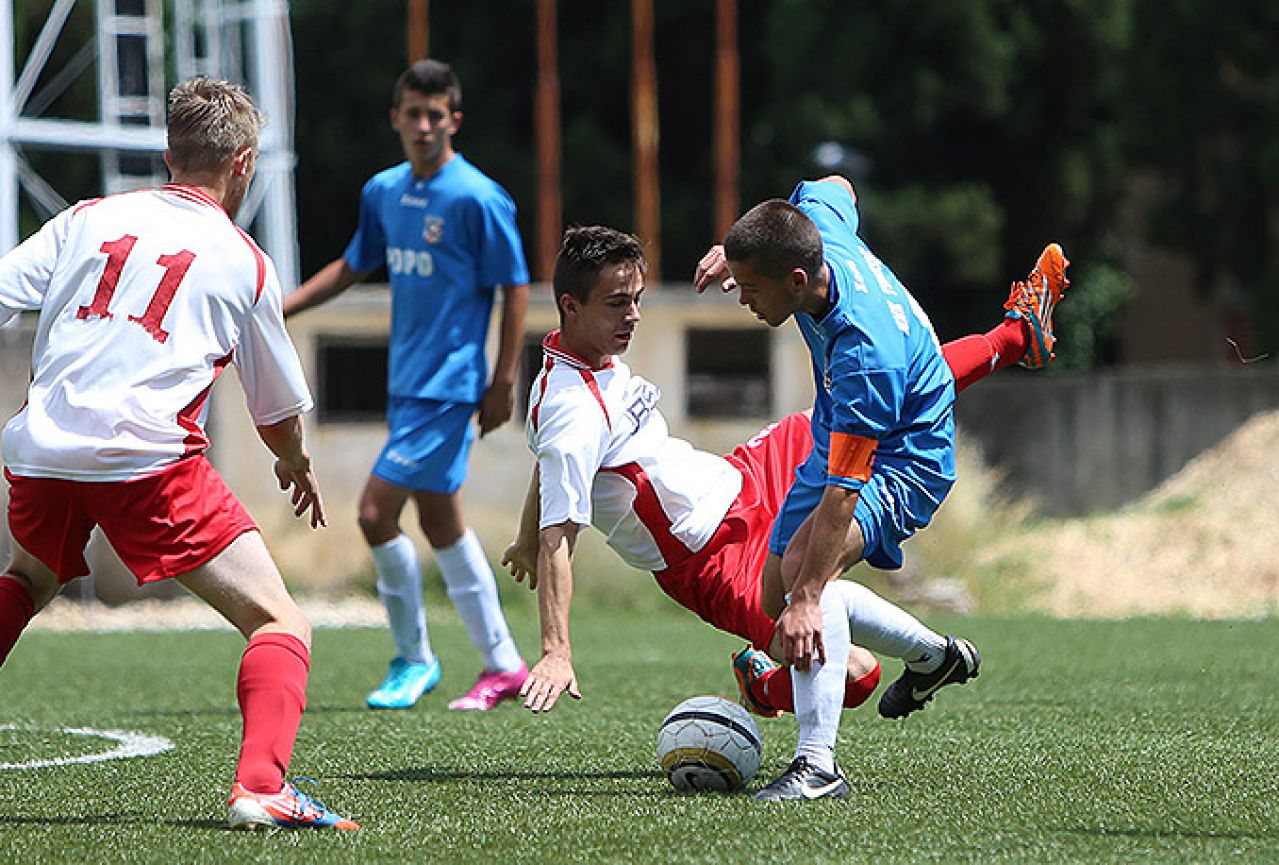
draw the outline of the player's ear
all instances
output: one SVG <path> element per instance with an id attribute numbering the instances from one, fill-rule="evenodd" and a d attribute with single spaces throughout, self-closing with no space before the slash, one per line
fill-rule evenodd
<path id="1" fill-rule="evenodd" d="M 244 176 L 251 173 L 253 165 L 254 151 L 252 147 L 248 145 L 244 145 L 236 151 L 232 158 L 232 165 L 233 173 L 237 176 Z"/>
<path id="2" fill-rule="evenodd" d="M 570 294 L 564 293 L 559 296 L 558 303 L 561 314 L 566 318 L 572 317 L 576 317 L 580 305 L 577 299 Z"/>
<path id="3" fill-rule="evenodd" d="M 456 134 L 462 125 L 463 117 L 463 112 L 459 111 L 455 111 L 451 113 L 451 133 Z"/>

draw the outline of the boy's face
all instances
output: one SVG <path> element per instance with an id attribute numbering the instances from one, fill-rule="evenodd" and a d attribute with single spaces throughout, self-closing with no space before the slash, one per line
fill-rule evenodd
<path id="1" fill-rule="evenodd" d="M 632 263 L 607 266 L 600 274 L 585 304 L 568 295 L 561 297 L 561 307 L 564 315 L 561 339 L 566 348 L 596 366 L 605 366 L 612 356 L 623 354 L 629 347 L 640 318 L 640 302 L 644 287 L 642 274 Z"/>
<path id="2" fill-rule="evenodd" d="M 780 327 L 799 307 L 799 294 L 807 280 L 806 273 L 797 267 L 781 278 L 763 274 L 749 262 L 728 260 L 727 264 L 739 293 L 738 304 L 747 307 L 762 321 L 772 327 Z"/>
<path id="3" fill-rule="evenodd" d="M 411 163 L 418 174 L 428 174 L 439 168 L 453 154 L 451 140 L 462 120 L 462 112 L 451 112 L 448 95 L 444 93 L 426 94 L 405 88 L 399 105 L 390 110 L 391 127 L 399 134 L 405 158 Z"/>

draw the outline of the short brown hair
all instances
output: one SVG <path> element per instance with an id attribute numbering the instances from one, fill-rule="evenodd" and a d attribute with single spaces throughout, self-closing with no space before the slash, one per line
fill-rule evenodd
<path id="1" fill-rule="evenodd" d="M 184 171 L 206 171 L 223 166 L 245 145 L 257 150 L 259 134 L 265 123 L 265 118 L 243 87 L 224 80 L 196 77 L 177 84 L 170 92 L 168 102 L 167 145 L 171 167 Z"/>
<path id="2" fill-rule="evenodd" d="M 447 94 L 450 112 L 459 112 L 462 107 L 462 93 L 460 81 L 449 64 L 429 58 L 416 61 L 399 76 L 393 88 L 392 99 L 392 108 L 399 108 L 405 90 L 410 90 L 428 96 L 439 94 Z"/>
<path id="3" fill-rule="evenodd" d="M 648 269 L 641 242 L 633 235 L 604 226 L 594 225 L 573 227 L 566 232 L 556 260 L 552 283 L 557 306 L 562 296 L 569 295 L 585 304 L 604 269 L 612 265 L 623 265 L 632 268 L 642 276 Z"/>
<path id="4" fill-rule="evenodd" d="M 740 218 L 730 229 L 724 241 L 725 256 L 730 261 L 738 261 L 749 264 L 765 275 L 780 278 L 795 268 L 802 268 L 810 278 L 817 278 L 823 264 L 823 245 L 819 230 L 814 222 L 797 207 L 780 199 L 771 199 L 757 205 Z"/>

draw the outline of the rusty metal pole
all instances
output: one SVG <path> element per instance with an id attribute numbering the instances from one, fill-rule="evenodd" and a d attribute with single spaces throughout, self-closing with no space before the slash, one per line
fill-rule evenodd
<path id="1" fill-rule="evenodd" d="M 535 119 L 538 174 L 537 181 L 537 257 L 539 278 L 548 284 L 552 279 L 555 260 L 560 246 L 563 222 L 561 180 L 562 143 L 561 138 L 560 86 L 558 72 L 557 21 L 557 0 L 537 0 L 537 50 L 538 74 L 535 95 Z"/>
<path id="2" fill-rule="evenodd" d="M 429 44 L 429 0 L 408 0 L 406 14 L 408 63 L 411 64 L 428 56 Z"/>
<path id="3" fill-rule="evenodd" d="M 637 234 L 646 245 L 649 266 L 648 277 L 651 284 L 659 284 L 661 277 L 660 197 L 658 167 L 659 132 L 656 69 L 654 55 L 654 16 L 652 0 L 632 0 L 632 68 L 631 85 L 635 226 Z"/>
<path id="4" fill-rule="evenodd" d="M 714 130 L 715 178 L 714 211 L 714 238 L 722 240 L 739 214 L 740 201 L 740 71 L 737 32 L 738 13 L 736 0 L 717 0 Z"/>

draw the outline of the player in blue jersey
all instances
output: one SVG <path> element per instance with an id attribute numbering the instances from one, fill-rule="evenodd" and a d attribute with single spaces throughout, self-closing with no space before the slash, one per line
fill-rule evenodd
<path id="1" fill-rule="evenodd" d="M 460 83 L 449 65 L 433 60 L 421 60 L 405 71 L 395 83 L 389 121 L 401 140 L 406 160 L 372 177 L 362 190 L 358 227 L 343 256 L 328 264 L 287 298 L 283 309 L 288 316 L 330 299 L 384 264 L 388 270 L 392 299 L 388 370 L 388 441 L 373 468 L 359 504 L 359 525 L 371 549 L 397 652 L 381 685 L 367 696 L 370 708 L 409 708 L 438 683 L 441 669 L 428 640 L 419 564 L 413 544 L 400 530 L 399 519 L 407 500 L 414 499 L 422 529 L 435 552 L 450 597 L 483 659 L 483 669 L 473 689 L 449 704 L 450 709 L 486 710 L 517 694 L 528 673 L 502 613 L 491 568 L 475 534 L 464 523 L 457 494 L 466 474 L 468 452 L 476 434 L 486 434 L 511 418 L 530 282 L 512 200 L 505 190 L 454 150 L 452 140 L 462 120 Z M 490 381 L 484 348 L 497 288 L 504 293 L 499 352 Z"/>
<path id="2" fill-rule="evenodd" d="M 903 611 L 898 618 L 887 603 L 865 608 L 865 595 L 835 577 L 861 559 L 879 568 L 901 567 L 901 543 L 929 522 L 955 479 L 952 407 L 957 382 L 1028 356 L 1036 366 L 1052 357 L 1051 311 L 1065 286 L 1065 260 L 1056 244 L 1046 249 L 1026 283 L 1015 283 L 1006 322 L 985 336 L 987 357 L 971 369 L 943 350 L 925 313 L 908 291 L 857 235 L 859 220 L 854 189 L 842 176 L 799 183 L 788 201 L 770 200 L 755 207 L 734 224 L 721 247 L 714 247 L 699 266 L 696 281 L 700 290 L 716 280 L 739 292 L 739 301 L 772 328 L 794 316 L 811 354 L 817 394 L 812 417 L 813 451 L 800 468 L 774 525 L 763 585 L 765 611 L 776 617 L 782 655 L 794 670 L 794 701 L 801 734 L 794 762 L 758 796 L 771 801 L 847 795 L 847 784 L 834 759 L 844 677 L 843 662 L 860 617 L 886 617 L 904 639 L 873 645 L 860 630 L 855 635 L 866 647 L 904 658 L 906 671 L 881 697 L 880 715 L 900 718 L 923 706 L 941 686 L 965 682 L 978 674 L 980 656 L 970 641 L 933 633 Z M 991 345 L 1006 338 L 1020 343 L 1002 354 Z M 893 644 L 912 647 L 908 653 L 893 652 Z"/>

